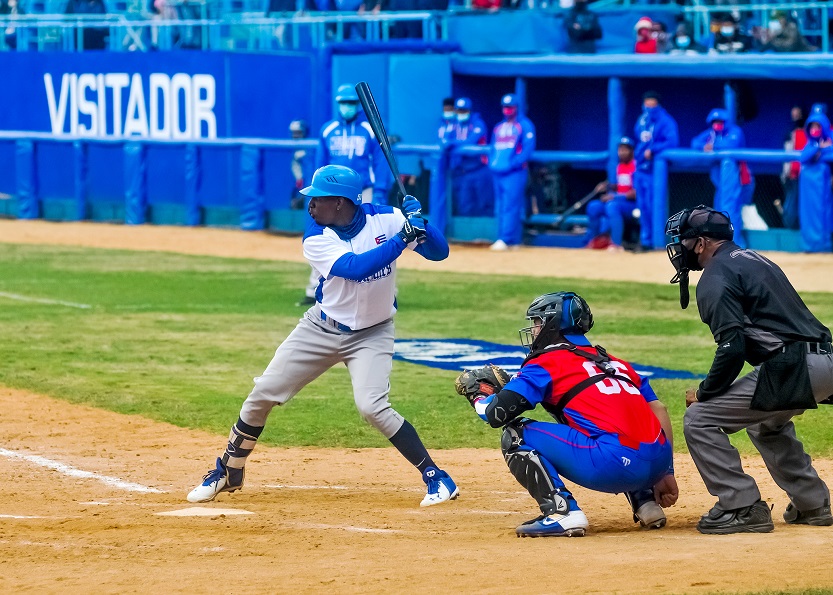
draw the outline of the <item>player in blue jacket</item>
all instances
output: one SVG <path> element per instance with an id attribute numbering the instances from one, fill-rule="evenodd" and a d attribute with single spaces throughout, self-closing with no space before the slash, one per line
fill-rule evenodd
<path id="1" fill-rule="evenodd" d="M 245 465 L 274 407 L 284 405 L 304 387 L 333 366 L 342 363 L 347 366 L 352 381 L 354 401 L 363 418 L 385 436 L 398 451 L 421 472 L 428 491 L 420 506 L 439 504 L 457 498 L 458 488 L 446 472 L 436 466 L 413 426 L 394 410 L 388 399 L 394 347 L 393 317 L 397 309 L 395 294 L 396 259 L 407 249 L 413 250 L 428 260 L 439 261 L 448 257 L 449 247 L 443 235 L 421 217 L 421 204 L 412 196 L 405 196 L 401 210 L 389 207 L 361 203 L 362 179 L 358 173 L 344 166 L 330 165 L 318 169 L 302 194 L 310 197 L 309 213 L 313 220 L 307 228 L 303 241 L 303 254 L 317 272 L 319 279 L 315 303 L 304 315 L 295 328 L 280 345 L 264 372 L 254 379 L 254 387 L 243 403 L 238 419 L 232 427 L 224 453 L 216 460 L 215 466 L 187 496 L 188 502 L 211 502 L 220 492 L 234 492 L 243 486 Z"/>
<path id="2" fill-rule="evenodd" d="M 675 504 L 679 492 L 673 473 L 672 427 L 668 413 L 649 385 L 627 362 L 609 355 L 601 346 L 593 347 L 585 335 L 593 327 L 593 316 L 587 303 L 572 291 L 541 295 L 532 302 L 525 314 L 532 325 L 520 331 L 522 344 L 531 351 L 517 374 L 507 381 L 505 372 L 492 373 L 502 386 L 491 385 L 481 371 L 464 371 L 455 382 L 458 392 L 465 395 L 479 417 L 497 429 L 502 427 L 501 448 L 510 472 L 539 504 L 542 515 L 517 527 L 518 537 L 583 536 L 588 528 L 588 520 L 562 478 L 596 491 L 627 494 L 636 521 L 646 528 L 659 529 L 667 523 L 661 507 Z M 537 421 L 522 416 L 539 405 L 561 423 Z"/>
<path id="3" fill-rule="evenodd" d="M 391 183 L 389 171 L 379 144 L 359 105 L 359 99 L 353 87 L 345 84 L 339 87 L 335 96 L 338 106 L 339 116 L 322 127 L 319 138 L 319 144 L 316 156 L 316 169 L 329 164 L 346 166 L 358 172 L 362 179 L 363 188 L 362 201 L 366 203 L 387 204 L 388 189 Z"/>
<path id="4" fill-rule="evenodd" d="M 654 199 L 653 194 L 653 171 L 654 157 L 666 149 L 674 148 L 679 145 L 678 127 L 676 121 L 660 104 L 660 95 L 652 90 L 643 94 L 643 112 L 637 120 L 634 131 L 637 144 L 635 151 L 636 170 L 634 176 L 634 182 L 636 190 L 637 204 L 640 211 L 640 239 L 643 249 L 651 249 L 655 246 L 664 245 L 664 238 L 653 238 L 652 224 Z"/>
<path id="5" fill-rule="evenodd" d="M 755 185 L 754 177 L 745 161 L 725 160 L 725 163 L 717 162 L 710 168 L 710 178 L 715 187 L 714 209 L 728 214 L 731 221 L 740 222 L 735 227 L 733 241 L 743 248 L 747 247 L 742 232 L 742 207 L 752 203 Z M 718 108 L 711 111 L 706 120 L 709 128 L 698 135 L 691 141 L 691 148 L 707 152 L 739 148 L 745 148 L 745 137 L 741 128 L 729 122 L 728 110 Z"/>
<path id="6" fill-rule="evenodd" d="M 808 118 L 805 124 L 807 143 L 801 153 L 800 158 L 801 168 L 799 180 L 799 214 L 802 248 L 806 252 L 831 252 L 832 205 L 830 164 L 821 159 L 833 152 L 829 118 L 821 111 L 814 111 Z"/>
<path id="7" fill-rule="evenodd" d="M 461 216 L 483 216 L 494 212 L 493 187 L 491 176 L 487 166 L 489 159 L 485 156 L 462 155 L 451 152 L 449 166 L 452 177 L 452 194 L 454 202 L 454 214 Z M 479 114 L 471 112 L 472 104 L 470 98 L 462 97 L 455 102 L 455 123 L 452 133 L 441 142 L 461 147 L 475 145 L 485 146 L 488 142 L 486 126 Z"/>
<path id="8" fill-rule="evenodd" d="M 505 119 L 495 126 L 493 131 L 489 161 L 489 167 L 493 175 L 495 195 L 495 214 L 498 224 L 498 240 L 491 246 L 491 250 L 505 250 L 509 247 L 519 245 L 522 240 L 525 211 L 525 191 L 528 175 L 527 163 L 535 149 L 536 138 L 534 125 L 525 117 L 519 113 L 519 103 L 515 94 L 507 94 L 501 99 L 502 111 Z"/>

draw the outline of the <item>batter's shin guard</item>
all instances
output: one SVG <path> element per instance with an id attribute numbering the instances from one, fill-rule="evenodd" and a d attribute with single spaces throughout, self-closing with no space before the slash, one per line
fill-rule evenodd
<path id="1" fill-rule="evenodd" d="M 570 499 L 574 501 L 569 491 L 562 487 L 556 487 L 552 477 L 537 452 L 525 446 L 523 440 L 523 423 L 512 423 L 504 428 L 501 443 L 501 448 L 510 471 L 516 479 L 530 494 L 536 501 L 544 515 L 560 514 L 565 515 L 573 508 L 578 508 L 574 504 L 571 508 Z"/>
<path id="2" fill-rule="evenodd" d="M 232 426 L 225 452 L 221 457 L 222 462 L 229 471 L 230 475 L 236 471 L 242 472 L 248 457 L 254 449 L 257 440 L 264 428 L 251 426 L 240 419 Z"/>

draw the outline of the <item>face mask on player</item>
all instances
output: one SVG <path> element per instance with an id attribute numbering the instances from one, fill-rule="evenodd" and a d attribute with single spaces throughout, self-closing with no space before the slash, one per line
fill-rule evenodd
<path id="1" fill-rule="evenodd" d="M 711 126 L 714 131 L 717 132 L 722 132 L 725 128 L 725 123 L 722 121 L 714 121 Z"/>
<path id="2" fill-rule="evenodd" d="M 457 121 L 463 123 L 467 122 L 470 118 L 470 112 L 458 112 L 456 115 Z"/>
<path id="3" fill-rule="evenodd" d="M 690 46 L 691 40 L 689 36 L 678 36 L 676 39 L 676 43 L 679 48 L 687 48 Z"/>
<path id="4" fill-rule="evenodd" d="M 505 118 L 509 119 L 514 118 L 517 114 L 518 110 L 516 109 L 518 108 L 513 106 L 503 107 L 502 112 Z"/>
<path id="5" fill-rule="evenodd" d="M 733 36 L 735 32 L 735 28 L 732 26 L 722 26 L 720 29 L 721 34 L 725 37 L 731 37 Z"/>
<path id="6" fill-rule="evenodd" d="M 822 134 L 822 128 L 819 126 L 811 126 L 810 130 L 809 131 L 809 136 L 812 138 L 817 139 L 821 138 Z"/>
<path id="7" fill-rule="evenodd" d="M 338 104 L 339 112 L 342 118 L 349 121 L 355 118 L 358 112 L 358 104 L 354 102 L 342 102 Z"/>
<path id="8" fill-rule="evenodd" d="M 454 119 L 456 113 L 452 110 L 448 111 L 443 111 L 443 119 L 448 121 Z"/>

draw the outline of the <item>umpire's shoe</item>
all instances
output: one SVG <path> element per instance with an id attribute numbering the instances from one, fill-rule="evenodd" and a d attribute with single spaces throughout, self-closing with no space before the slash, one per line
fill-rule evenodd
<path id="1" fill-rule="evenodd" d="M 697 526 L 698 531 L 704 534 L 730 534 L 747 532 L 752 533 L 765 533 L 770 532 L 774 529 L 769 506 L 764 502 L 760 500 L 750 506 L 731 510 L 722 510 L 717 504 L 706 514 L 702 516 Z"/>
<path id="2" fill-rule="evenodd" d="M 831 509 L 828 501 L 826 500 L 823 506 L 818 508 L 805 511 L 801 511 L 796 508 L 792 502 L 788 505 L 783 515 L 784 519 L 787 524 L 802 524 L 814 526 L 828 526 L 833 525 L 833 517 L 831 514 Z"/>
<path id="3" fill-rule="evenodd" d="M 244 469 L 228 469 L 222 462 L 221 458 L 217 457 L 216 468 L 209 471 L 204 477 L 202 483 L 197 486 L 188 494 L 187 499 L 189 502 L 196 503 L 208 502 L 213 500 L 220 492 L 233 492 L 242 488 L 244 477 Z"/>
<path id="4" fill-rule="evenodd" d="M 423 480 L 427 486 L 427 494 L 421 502 L 420 506 L 430 506 L 456 499 L 459 494 L 459 490 L 455 483 L 447 473 L 435 467 L 428 466 L 423 473 Z"/>
<path id="5" fill-rule="evenodd" d="M 551 515 L 542 515 L 524 523 L 516 528 L 517 537 L 580 537 L 585 535 L 589 524 L 585 515 L 580 509 L 569 510 L 566 515 L 555 513 Z"/>

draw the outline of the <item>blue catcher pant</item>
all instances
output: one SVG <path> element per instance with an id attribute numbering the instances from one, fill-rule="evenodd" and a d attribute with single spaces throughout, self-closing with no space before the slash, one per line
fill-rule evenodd
<path id="1" fill-rule="evenodd" d="M 609 493 L 620 493 L 652 488 L 657 481 L 665 476 L 672 462 L 672 446 L 667 440 L 663 443 L 642 444 L 636 449 L 623 446 L 615 435 L 605 433 L 597 438 L 591 438 L 564 424 L 533 421 L 524 425 L 523 434 L 524 444 L 520 448 L 534 449 L 547 464 L 556 488 L 566 488 L 559 475 L 579 485 L 597 491 Z"/>
<path id="2" fill-rule="evenodd" d="M 649 171 L 636 170 L 634 174 L 634 185 L 636 193 L 636 202 L 640 212 L 640 243 L 646 247 L 654 247 L 652 235 L 653 203 L 653 173 Z"/>
<path id="3" fill-rule="evenodd" d="M 611 242 L 616 245 L 622 246 L 625 226 L 627 222 L 635 221 L 633 214 L 637 202 L 629 200 L 622 194 L 617 194 L 608 202 L 597 200 L 590 201 L 587 206 L 587 214 L 589 219 L 588 234 L 588 241 L 604 233 L 610 233 Z"/>
<path id="4" fill-rule="evenodd" d="M 508 245 L 520 245 L 523 235 L 523 222 L 525 215 L 525 190 L 528 176 L 527 168 L 505 173 L 493 173 L 495 201 L 495 215 L 498 225 L 498 238 Z"/>

